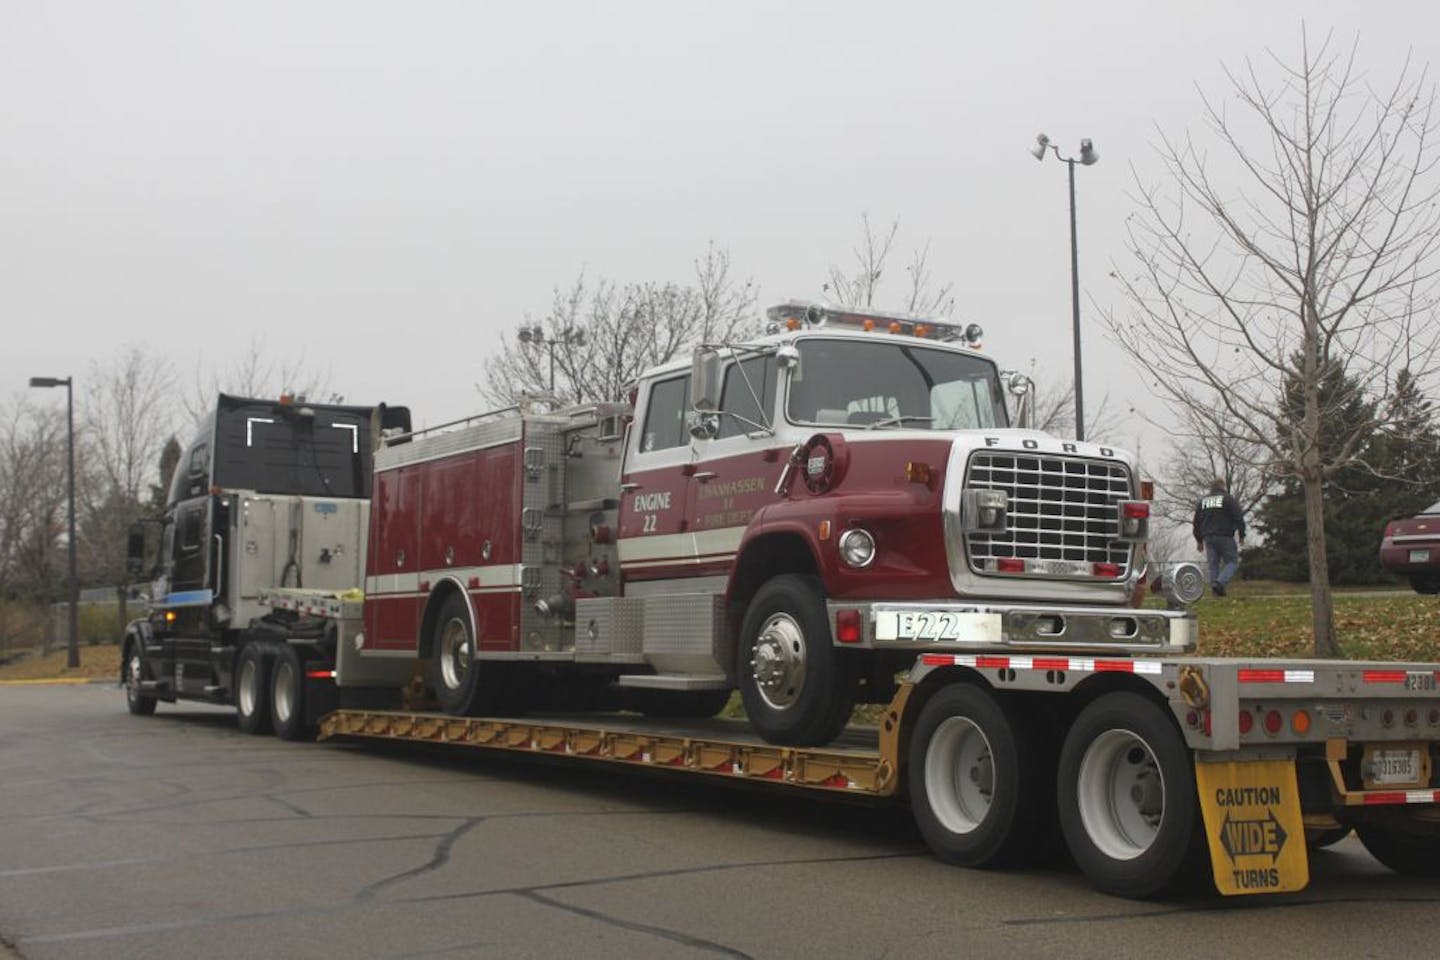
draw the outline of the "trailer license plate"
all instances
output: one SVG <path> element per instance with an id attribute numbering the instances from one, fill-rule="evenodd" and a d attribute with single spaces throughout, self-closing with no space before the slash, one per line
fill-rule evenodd
<path id="1" fill-rule="evenodd" d="M 951 641 L 994 644 L 1001 642 L 1001 618 L 999 614 L 937 610 L 889 610 L 875 612 L 875 640 Z"/>
<path id="2" fill-rule="evenodd" d="M 1409 551 L 1409 563 L 1428 563 L 1430 560 L 1430 551 L 1427 549 L 1413 549 Z"/>
<path id="3" fill-rule="evenodd" d="M 1383 747 L 1367 746 L 1363 765 L 1365 784 L 1372 787 L 1417 787 L 1421 785 L 1424 772 L 1422 767 L 1421 752 L 1418 747 Z"/>

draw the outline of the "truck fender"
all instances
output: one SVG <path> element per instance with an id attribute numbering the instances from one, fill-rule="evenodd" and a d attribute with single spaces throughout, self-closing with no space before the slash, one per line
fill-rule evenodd
<path id="1" fill-rule="evenodd" d="M 121 651 L 119 671 L 117 682 L 124 683 L 124 666 L 134 645 L 139 645 L 142 658 L 146 655 L 147 648 L 153 640 L 153 628 L 148 619 L 138 618 L 126 625 L 121 645 Z"/>
<path id="2" fill-rule="evenodd" d="M 727 622 L 724 650 L 720 653 L 728 675 L 738 667 L 735 662 L 740 632 L 750 600 L 765 582 L 778 575 L 789 573 L 819 575 L 821 570 L 813 531 L 797 520 L 789 519 L 774 523 L 764 523 L 762 515 L 770 508 L 764 508 L 756 514 L 741 539 L 730 572 L 726 590 Z"/>
<path id="3" fill-rule="evenodd" d="M 417 654 L 422 659 L 427 659 L 433 652 L 429 648 L 439 609 L 451 593 L 455 592 L 464 598 L 468 617 L 472 641 L 478 646 L 479 636 L 474 607 L 465 586 L 454 575 L 447 575 L 440 578 L 433 584 L 422 615 L 417 645 Z"/>

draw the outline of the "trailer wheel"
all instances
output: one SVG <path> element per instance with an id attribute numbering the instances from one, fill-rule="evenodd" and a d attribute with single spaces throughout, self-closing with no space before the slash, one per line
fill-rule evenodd
<path id="1" fill-rule="evenodd" d="M 763 585 L 749 605 L 742 630 L 738 669 L 739 684 L 747 715 L 757 733 L 771 743 L 801 746 L 821 745 L 832 741 L 849 720 L 856 693 L 855 660 L 834 648 L 819 580 L 813 576 L 780 575 Z"/>
<path id="2" fill-rule="evenodd" d="M 441 709 L 447 714 L 459 716 L 474 715 L 481 707 L 481 665 L 476 656 L 475 640 L 472 636 L 466 598 L 453 592 L 443 603 L 434 630 L 430 670 L 431 682 Z"/>
<path id="3" fill-rule="evenodd" d="M 312 738 L 313 733 L 306 724 L 305 681 L 303 665 L 295 647 L 287 643 L 278 648 L 271 671 L 270 714 L 274 731 L 279 738 L 290 741 Z"/>
<path id="4" fill-rule="evenodd" d="M 235 698 L 238 728 L 243 732 L 251 734 L 262 734 L 270 732 L 270 655 L 264 644 L 252 641 L 244 646 L 237 658 L 235 669 Z"/>
<path id="5" fill-rule="evenodd" d="M 1080 712 L 1064 741 L 1059 762 L 1058 793 L 1060 822 L 1068 847 L 1083 872 L 1099 890 L 1124 897 L 1148 898 L 1199 880 L 1208 867 L 1191 760 L 1177 727 L 1158 705 L 1136 693 L 1118 692 L 1102 696 Z"/>
<path id="6" fill-rule="evenodd" d="M 1432 825 L 1427 832 L 1420 832 L 1425 828 L 1417 824 L 1414 832 L 1395 828 L 1387 824 L 1362 823 L 1355 827 L 1357 835 L 1367 850 L 1386 867 L 1402 875 L 1429 878 L 1440 878 L 1440 835 Z"/>
<path id="7" fill-rule="evenodd" d="M 142 692 L 140 685 L 145 673 L 141 643 L 137 640 L 128 647 L 124 667 L 124 684 L 126 692 L 127 708 L 132 715 L 143 716 L 153 715 L 157 705 L 157 698 Z"/>
<path id="8" fill-rule="evenodd" d="M 943 861 L 969 867 L 1028 863 L 1054 834 L 1053 753 L 1033 725 L 1016 711 L 1004 709 L 985 688 L 964 683 L 951 685 L 934 694 L 921 711 L 911 739 L 908 760 L 909 789 L 914 817 L 928 846 Z"/>

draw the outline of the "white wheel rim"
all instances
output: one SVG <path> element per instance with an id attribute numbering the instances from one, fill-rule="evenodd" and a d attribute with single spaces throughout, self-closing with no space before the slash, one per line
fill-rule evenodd
<path id="1" fill-rule="evenodd" d="M 967 834 L 978 828 L 988 814 L 993 800 L 994 784 L 994 765 L 991 747 L 982 729 L 968 717 L 954 716 L 946 719 L 938 725 L 928 744 L 924 761 L 926 791 L 931 809 L 941 824 L 952 833 Z"/>
<path id="2" fill-rule="evenodd" d="M 244 715 L 249 716 L 255 714 L 256 706 L 257 664 L 253 658 L 247 658 L 241 665 L 237 694 L 237 700 L 240 712 Z"/>
<path id="3" fill-rule="evenodd" d="M 282 662 L 275 669 L 274 697 L 273 702 L 276 718 L 282 722 L 288 722 L 295 709 L 295 695 L 296 681 L 294 668 L 287 662 Z"/>
<path id="4" fill-rule="evenodd" d="M 127 679 L 126 686 L 128 695 L 133 699 L 139 700 L 140 695 L 140 688 L 142 664 L 140 656 L 132 653 L 127 665 Z"/>
<path id="5" fill-rule="evenodd" d="M 1163 821 L 1165 802 L 1165 784 L 1154 751 L 1143 738 L 1127 730 L 1107 730 L 1094 739 L 1085 751 L 1078 771 L 1077 796 L 1080 818 L 1091 841 L 1100 852 L 1115 860 L 1130 860 L 1145 854 L 1154 843 Z"/>
<path id="6" fill-rule="evenodd" d="M 442 680 L 448 690 L 456 690 L 460 687 L 471 664 L 472 652 L 468 627 L 460 618 L 453 618 L 445 623 L 441 636 L 439 654 Z"/>

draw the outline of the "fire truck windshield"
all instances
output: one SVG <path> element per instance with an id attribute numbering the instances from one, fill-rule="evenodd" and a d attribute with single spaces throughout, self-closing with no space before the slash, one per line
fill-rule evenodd
<path id="1" fill-rule="evenodd" d="M 951 430 L 990 428 L 1007 425 L 1003 393 L 995 365 L 986 359 L 937 346 L 876 340 L 832 339 L 806 337 L 797 344 L 801 360 L 790 377 L 787 410 L 790 421 L 804 425 Z"/>

